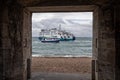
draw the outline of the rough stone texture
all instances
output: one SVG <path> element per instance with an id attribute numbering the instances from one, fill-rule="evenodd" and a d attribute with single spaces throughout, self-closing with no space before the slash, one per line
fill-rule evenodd
<path id="1" fill-rule="evenodd" d="M 98 79 L 101 80 L 114 80 L 115 76 L 115 66 L 114 68 L 115 64 L 115 41 L 114 36 L 115 38 L 115 34 L 114 19 L 113 21 L 114 17 L 114 13 L 113 15 L 114 8 L 109 6 L 105 6 L 107 7 L 102 7 L 101 11 L 100 9 L 100 13 L 99 16 L 100 14 L 99 22 L 100 20 L 99 25 L 100 23 L 98 35 L 99 39 L 98 46 L 99 44 L 98 57 Z"/>
<path id="2" fill-rule="evenodd" d="M 1 0 L 0 3 L 0 80 L 27 80 L 27 78 L 30 78 L 30 72 L 31 44 L 31 15 L 30 11 L 27 10 L 26 7 L 30 7 L 51 6 L 70 6 L 89 5 L 96 5 L 99 9 L 95 12 L 98 12 L 98 15 L 94 15 L 96 16 L 98 20 L 98 24 L 94 23 L 98 27 L 97 32 L 96 30 L 97 35 L 94 35 L 94 44 L 93 46 L 94 50 L 93 59 L 95 60 L 94 65 L 95 65 L 93 70 L 95 70 L 95 80 L 120 80 L 120 60 L 119 62 L 120 54 L 120 26 L 120 9 L 119 2 L 112 0 L 63 0 L 5 0 Z"/>
<path id="3" fill-rule="evenodd" d="M 120 5 L 117 5 L 117 7 L 115 7 L 115 15 L 116 13 L 115 17 L 116 23 L 115 21 L 116 31 L 116 80 L 120 80 L 120 18 L 118 18 L 116 17 L 120 17 Z"/>
<path id="4" fill-rule="evenodd" d="M 23 66 L 24 66 L 23 61 L 23 52 L 22 52 L 23 50 L 22 45 L 23 47 L 22 40 L 22 27 L 23 11 L 22 6 L 14 2 L 10 2 L 12 3 L 0 4 L 4 7 L 1 7 L 1 10 L 2 14 L 0 16 L 2 20 L 0 22 L 0 44 L 1 42 L 0 47 L 0 54 L 3 56 L 1 57 L 0 58 L 1 61 L 2 58 L 2 62 L 0 61 L 0 66 L 2 67 L 0 73 L 0 78 L 1 78 L 0 80 L 24 80 L 25 78 L 23 77 L 24 73 Z"/>
<path id="5" fill-rule="evenodd" d="M 17 1 L 26 6 L 68 6 L 66 5 L 70 6 L 74 5 L 72 6 L 77 5 L 89 5 L 87 4 L 96 5 L 102 5 L 107 4 L 105 5 L 112 3 L 114 0 L 109 1 L 111 0 L 60 0 L 62 1 L 56 0 L 17 0 Z"/>
<path id="6" fill-rule="evenodd" d="M 26 70 L 27 77 L 29 79 L 31 75 L 31 73 L 30 75 L 31 71 L 30 69 L 31 67 L 31 56 L 32 50 L 31 52 L 32 48 L 31 50 L 32 46 L 31 47 L 32 43 L 31 41 L 32 41 L 31 35 L 32 37 L 31 31 L 32 27 L 31 29 L 31 13 L 26 9 L 24 9 L 24 13 L 23 22 L 23 29 L 24 27 L 23 32 L 23 44 L 22 42 L 23 46 L 23 58 L 25 66 L 24 65 L 24 70 Z M 26 68 L 27 68 L 28 69 L 26 69 Z"/>

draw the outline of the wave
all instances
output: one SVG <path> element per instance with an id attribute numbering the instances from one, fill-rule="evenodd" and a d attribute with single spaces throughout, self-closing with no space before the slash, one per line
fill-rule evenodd
<path id="1" fill-rule="evenodd" d="M 33 54 L 32 57 L 92 57 L 92 55 L 45 55 Z"/>

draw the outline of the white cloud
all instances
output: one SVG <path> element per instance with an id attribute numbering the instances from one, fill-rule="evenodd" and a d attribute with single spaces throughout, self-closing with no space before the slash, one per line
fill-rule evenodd
<path id="1" fill-rule="evenodd" d="M 44 20 L 53 19 L 54 22 L 54 19 L 60 19 L 64 21 L 65 23 L 66 24 L 61 24 L 62 28 L 63 29 L 64 29 L 71 32 L 77 36 L 86 37 L 91 37 L 92 35 L 92 24 L 93 16 L 92 14 L 94 13 L 90 12 L 71 12 L 73 13 L 69 12 L 71 13 L 67 12 L 63 12 L 65 13 L 33 13 L 32 18 L 32 23 L 35 25 L 32 25 L 32 36 L 38 36 L 41 29 L 41 28 L 45 27 L 46 29 L 47 27 L 43 25 L 40 25 L 40 21 L 44 19 Z M 52 22 L 51 24 L 56 25 L 54 24 L 58 24 L 59 23 Z M 50 28 L 50 27 L 48 24 L 49 28 Z M 53 27 L 52 25 L 51 27 Z"/>
<path id="2" fill-rule="evenodd" d="M 41 21 L 43 19 L 48 19 L 55 18 L 68 19 L 83 19 L 81 20 L 88 19 L 89 20 L 90 19 L 91 21 L 92 17 L 92 12 L 63 12 L 61 13 L 33 13 L 32 16 L 32 21 Z"/>
<path id="3" fill-rule="evenodd" d="M 41 21 L 43 19 L 49 19 L 54 17 L 54 14 L 52 13 L 33 13 L 32 16 L 32 21 L 35 22 Z"/>

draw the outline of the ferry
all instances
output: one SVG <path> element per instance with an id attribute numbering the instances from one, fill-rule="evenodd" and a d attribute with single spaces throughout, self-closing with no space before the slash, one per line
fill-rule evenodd
<path id="1" fill-rule="evenodd" d="M 56 42 L 56 38 L 58 42 L 58 39 L 60 41 L 74 41 L 75 40 L 75 36 L 71 33 L 68 32 L 64 30 L 61 30 L 61 28 L 57 29 L 58 28 L 54 28 L 50 29 L 41 29 L 40 33 L 39 34 L 39 40 L 42 41 L 44 39 L 48 39 L 53 41 L 51 41 L 52 43 L 55 39 Z M 52 39 L 53 37 L 54 39 Z"/>

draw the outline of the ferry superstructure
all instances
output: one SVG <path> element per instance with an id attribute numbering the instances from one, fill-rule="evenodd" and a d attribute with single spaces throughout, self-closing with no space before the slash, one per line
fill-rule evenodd
<path id="1" fill-rule="evenodd" d="M 44 38 L 55 38 L 60 40 L 61 41 L 68 41 L 75 40 L 75 36 L 71 33 L 67 32 L 67 31 L 55 28 L 51 28 L 53 29 L 41 29 L 39 36 L 39 39 L 42 40 Z"/>

